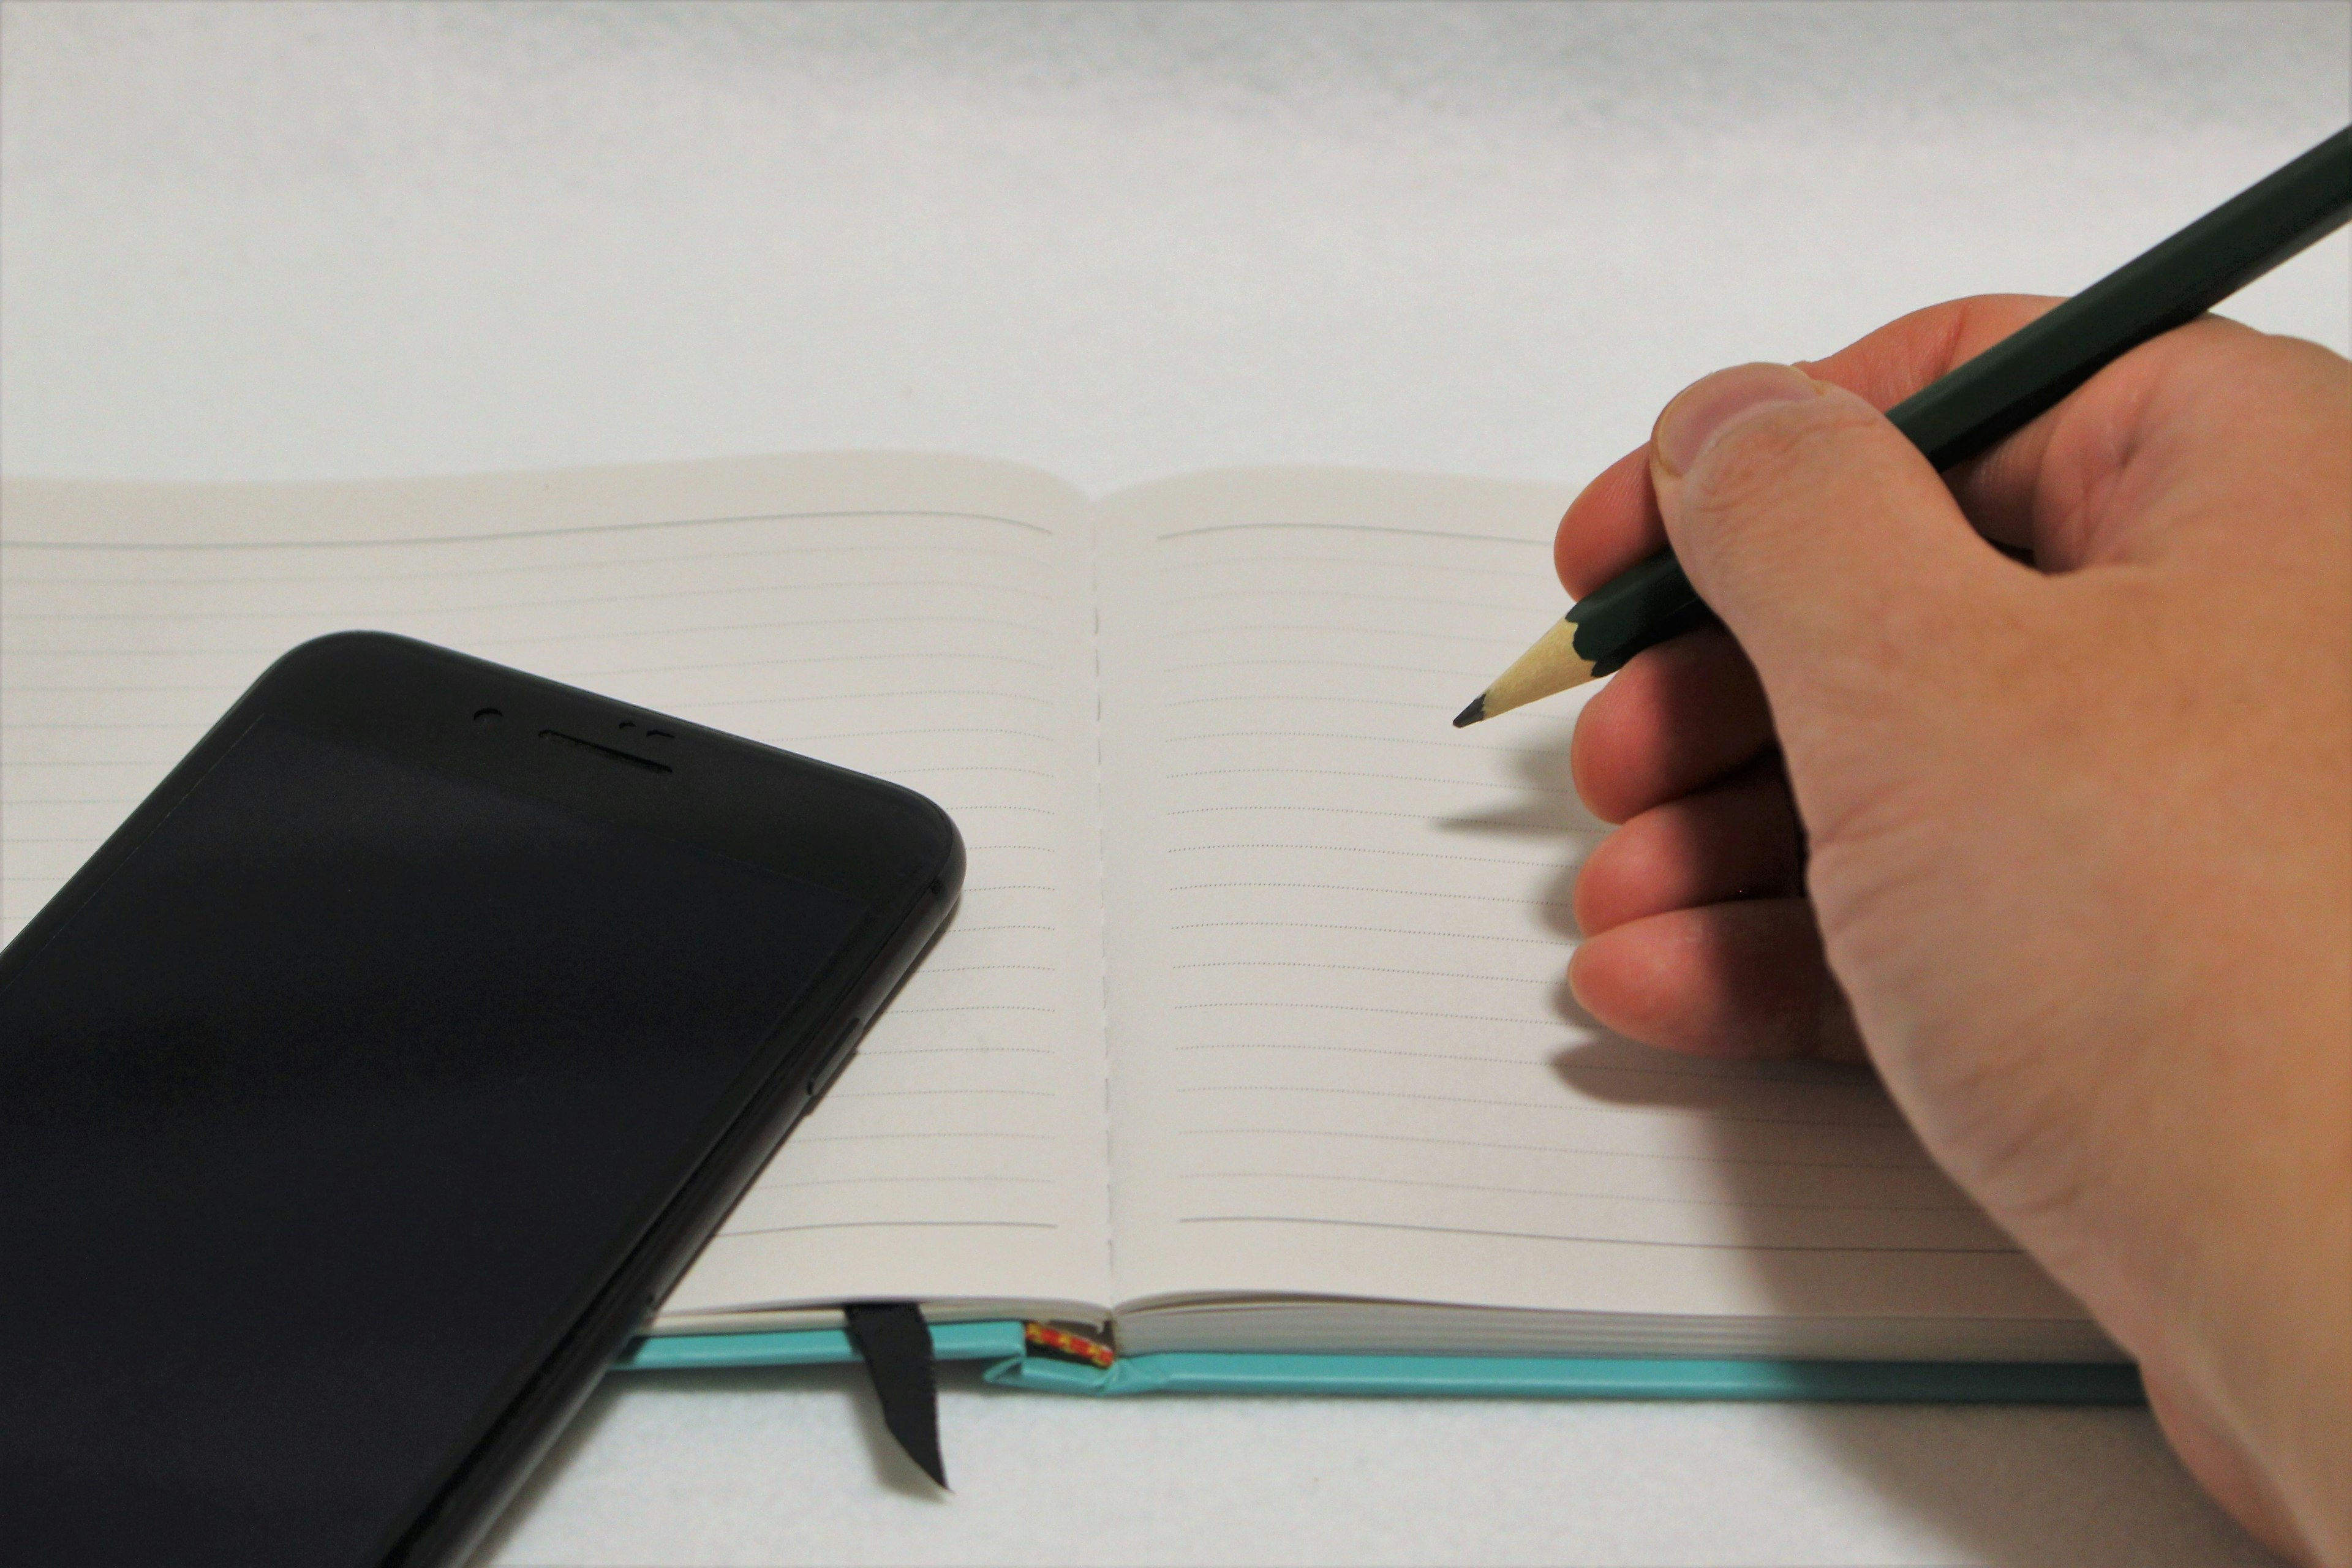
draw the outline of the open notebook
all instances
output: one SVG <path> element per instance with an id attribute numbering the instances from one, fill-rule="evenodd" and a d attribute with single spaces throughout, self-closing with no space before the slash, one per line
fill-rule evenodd
<path id="1" fill-rule="evenodd" d="M 657 1315 L 656 1335 L 737 1333 L 702 1354 L 837 1324 L 842 1300 L 915 1299 L 939 1325 L 1043 1319 L 1106 1328 L 1124 1359 L 1171 1352 L 1278 1355 L 1771 1358 L 2087 1363 L 2119 1359 L 2084 1314 L 1937 1172 L 1872 1081 L 1840 1068 L 1680 1059 L 1618 1040 L 1580 1016 L 1563 985 L 1574 868 L 1604 829 L 1578 805 L 1566 768 L 1572 699 L 1457 733 L 1449 717 L 1561 608 L 1547 544 L 1568 492 L 1545 485 L 1338 471 L 1263 470 L 1181 478 L 1093 501 L 1043 473 L 963 458 L 858 454 L 347 486 L 172 487 L 16 480 L 0 503 L 0 936 L 12 935 L 271 658 L 310 636 L 349 626 L 398 631 L 908 784 L 941 802 L 969 840 L 968 889 L 950 930 Z"/>

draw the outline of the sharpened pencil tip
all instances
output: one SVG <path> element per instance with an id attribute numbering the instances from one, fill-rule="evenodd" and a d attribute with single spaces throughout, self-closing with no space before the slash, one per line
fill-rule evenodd
<path id="1" fill-rule="evenodd" d="M 1472 701 L 1452 721 L 1454 728 L 1463 728 L 1483 721 L 1486 716 L 1486 696 L 1483 692 Z"/>

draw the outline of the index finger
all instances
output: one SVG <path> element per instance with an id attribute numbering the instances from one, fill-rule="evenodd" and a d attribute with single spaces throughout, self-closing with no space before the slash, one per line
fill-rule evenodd
<path id="1" fill-rule="evenodd" d="M 1889 408 L 2059 303 L 2055 298 L 1990 294 L 1949 301 L 1905 315 L 1821 361 L 1796 363 L 1806 374 L 1854 393 L 1880 409 Z M 1575 499 L 1563 517 L 1555 539 L 1555 569 L 1571 596 L 1582 596 L 1666 545 L 1666 537 L 1650 481 L 1647 444 L 1612 463 Z"/>

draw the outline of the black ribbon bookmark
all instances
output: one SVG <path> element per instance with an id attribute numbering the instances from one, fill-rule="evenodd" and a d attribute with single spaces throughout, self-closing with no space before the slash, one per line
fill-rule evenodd
<path id="1" fill-rule="evenodd" d="M 942 1489 L 948 1488 L 939 1436 L 937 1389 L 932 1338 L 919 1308 L 910 1303 L 849 1304 L 844 1308 L 846 1334 L 865 1363 L 881 1408 L 885 1426 L 908 1458 Z"/>

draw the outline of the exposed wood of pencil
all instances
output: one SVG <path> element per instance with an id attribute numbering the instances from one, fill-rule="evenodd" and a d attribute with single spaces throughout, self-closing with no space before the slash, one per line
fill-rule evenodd
<path id="1" fill-rule="evenodd" d="M 1576 625 L 1564 619 L 1558 622 L 1454 720 L 1454 727 L 1463 728 L 1507 710 L 1585 683 L 1593 678 L 1593 664 L 1577 655 L 1574 645 Z"/>

